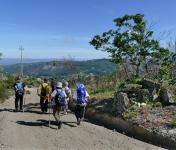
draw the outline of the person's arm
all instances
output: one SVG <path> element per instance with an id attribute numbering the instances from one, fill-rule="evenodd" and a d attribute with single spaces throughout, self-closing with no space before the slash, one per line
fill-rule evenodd
<path id="1" fill-rule="evenodd" d="M 73 95 L 73 100 L 76 101 L 77 101 L 77 92 L 75 91 Z"/>
<path id="2" fill-rule="evenodd" d="M 24 91 L 23 93 L 24 95 L 26 90 L 25 89 L 26 86 L 23 82 L 23 89 Z"/>
<path id="3" fill-rule="evenodd" d="M 70 87 L 69 90 L 69 100 L 72 101 L 72 93 Z"/>
<path id="4" fill-rule="evenodd" d="M 86 94 L 85 98 L 86 96 L 86 101 L 88 102 L 90 97 L 87 91 L 86 90 Z"/>
<path id="5" fill-rule="evenodd" d="M 67 98 L 67 95 L 65 91 L 63 89 L 64 97 Z"/>
<path id="6" fill-rule="evenodd" d="M 14 83 L 13 87 L 16 93 L 16 83 Z"/>
<path id="7" fill-rule="evenodd" d="M 39 97 L 41 94 L 42 85 L 41 84 L 38 86 L 37 93 Z"/>
<path id="8" fill-rule="evenodd" d="M 51 95 L 51 99 L 52 101 L 55 97 L 57 92 L 58 91 L 54 90 Z"/>

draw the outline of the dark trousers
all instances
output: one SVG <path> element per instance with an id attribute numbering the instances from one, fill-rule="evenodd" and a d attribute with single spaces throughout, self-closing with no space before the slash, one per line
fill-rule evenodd
<path id="1" fill-rule="evenodd" d="M 48 106 L 48 101 L 43 99 L 45 98 L 44 97 L 40 97 L 40 101 L 41 111 L 43 112 L 47 112 Z"/>
<path id="2" fill-rule="evenodd" d="M 75 111 L 75 115 L 77 120 L 82 119 L 83 119 L 85 111 L 85 106 L 77 105 L 76 104 Z"/>
<path id="3" fill-rule="evenodd" d="M 20 110 L 24 109 L 23 108 L 23 95 L 20 95 L 16 94 L 15 97 L 15 107 L 17 111 L 18 109 L 18 104 L 20 100 Z"/>
<path id="4" fill-rule="evenodd" d="M 53 108 L 53 115 L 58 125 L 61 121 L 60 120 L 60 116 L 61 106 L 59 106 L 55 105 Z"/>

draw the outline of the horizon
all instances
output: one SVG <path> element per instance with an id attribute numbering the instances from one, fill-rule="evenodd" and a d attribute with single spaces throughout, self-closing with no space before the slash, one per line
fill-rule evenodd
<path id="1" fill-rule="evenodd" d="M 1 0 L 0 11 L 0 16 L 1 20 L 0 25 L 1 26 L 0 30 L 1 34 L 0 39 L 0 50 L 3 58 L 20 58 L 20 53 L 19 48 L 21 45 L 24 49 L 24 58 L 41 59 L 59 59 L 70 56 L 76 59 L 94 59 L 109 58 L 107 53 L 95 50 L 88 42 L 95 36 L 115 27 L 113 19 L 124 16 L 126 14 L 132 14 L 141 13 L 145 15 L 148 25 L 153 24 L 152 28 L 155 38 L 160 40 L 161 45 L 166 46 L 168 41 L 176 37 L 176 21 L 172 18 L 176 12 L 175 7 L 176 1 L 172 0 L 168 2 L 163 0 L 157 0 L 153 1 L 149 0 L 140 1 L 140 2 L 128 0 L 118 0 L 120 1 L 112 0 L 107 1 L 105 0 L 93 0 L 87 1 L 75 0 L 74 2 L 67 0 L 63 1 L 51 0 L 37 0 L 39 1 L 32 0 L 28 1 L 18 0 Z M 161 32 L 166 33 L 166 35 L 161 35 Z"/>
<path id="2" fill-rule="evenodd" d="M 69 60 L 69 59 L 75 61 L 87 61 L 96 60 L 100 60 L 104 59 L 109 60 L 109 58 L 103 58 L 93 59 L 95 58 L 89 59 L 82 59 L 66 58 L 59 59 L 51 58 L 45 58 L 47 59 L 43 58 L 37 58 L 39 59 L 35 58 L 24 58 L 23 60 L 23 64 L 36 63 L 50 62 L 57 61 L 64 61 L 64 59 Z M 13 65 L 20 64 L 21 62 L 20 63 L 20 58 L 4 58 L 0 60 L 0 65 L 4 66 Z"/>

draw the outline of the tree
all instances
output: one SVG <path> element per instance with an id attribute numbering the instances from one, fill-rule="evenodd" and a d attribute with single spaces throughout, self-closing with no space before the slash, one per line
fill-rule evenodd
<path id="1" fill-rule="evenodd" d="M 109 53 L 111 57 L 111 61 L 117 64 L 130 63 L 130 64 L 135 66 L 136 68 L 136 76 L 139 76 L 139 69 L 142 63 L 146 64 L 147 66 L 147 62 L 152 58 L 153 54 L 154 53 L 158 52 L 162 49 L 163 51 L 164 49 L 160 47 L 159 42 L 153 38 L 153 31 L 147 29 L 147 24 L 145 20 L 144 19 L 144 15 L 142 14 L 137 14 L 135 15 L 126 15 L 121 18 L 118 18 L 114 19 L 115 25 L 116 25 L 116 29 L 105 32 L 101 35 L 96 35 L 90 42 L 90 44 L 94 46 L 96 50 L 100 50 L 105 51 Z"/>

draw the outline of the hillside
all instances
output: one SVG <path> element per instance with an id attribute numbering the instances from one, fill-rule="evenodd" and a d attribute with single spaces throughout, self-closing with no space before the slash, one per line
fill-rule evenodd
<path id="1" fill-rule="evenodd" d="M 11 65 L 15 64 L 20 63 L 20 59 L 18 58 L 2 58 L 0 61 L 0 63 L 2 66 Z M 28 58 L 24 58 L 23 61 L 25 63 L 30 63 L 45 62 L 52 61 L 52 59 L 36 59 Z"/>
<path id="2" fill-rule="evenodd" d="M 25 63 L 24 66 L 24 73 L 25 75 L 42 76 L 52 76 L 67 77 L 76 74 L 80 73 L 87 74 L 93 73 L 94 75 L 110 73 L 114 72 L 116 69 L 116 65 L 108 60 L 106 59 L 98 59 L 96 60 L 78 61 L 67 60 L 63 61 L 54 61 L 48 62 L 30 63 Z M 13 64 L 15 65 L 10 65 L 4 66 L 4 72 L 13 73 L 18 74 L 20 71 L 20 64 Z"/>

